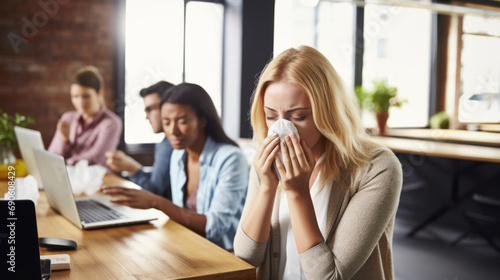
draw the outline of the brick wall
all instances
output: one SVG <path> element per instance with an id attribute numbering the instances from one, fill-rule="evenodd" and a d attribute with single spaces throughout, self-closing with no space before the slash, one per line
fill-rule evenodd
<path id="1" fill-rule="evenodd" d="M 69 93 L 69 82 L 77 69 L 86 65 L 93 65 L 100 69 L 105 83 L 104 91 L 106 102 L 109 109 L 115 94 L 113 90 L 113 62 L 116 21 L 115 0 L 3 0 L 0 3 L 0 109 L 10 114 L 17 112 L 32 116 L 37 121 L 31 128 L 41 131 L 45 146 L 49 145 L 56 128 L 56 123 L 61 114 L 73 109 Z"/>

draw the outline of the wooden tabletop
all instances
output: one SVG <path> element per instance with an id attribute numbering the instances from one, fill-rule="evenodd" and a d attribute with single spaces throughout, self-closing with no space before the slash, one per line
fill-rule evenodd
<path id="1" fill-rule="evenodd" d="M 463 143 L 481 145 L 500 146 L 500 133 L 477 131 L 458 130 L 446 129 L 389 129 L 385 132 L 385 136 L 428 140 L 439 141 L 445 141 Z"/>
<path id="2" fill-rule="evenodd" d="M 57 271 L 52 272 L 51 279 L 256 279 L 255 268 L 204 238 L 163 215 L 159 220 L 146 224 L 91 230 L 81 230 L 51 209 L 42 190 L 36 209 L 39 237 L 56 237 L 70 239 L 77 242 L 78 248 L 74 251 L 59 251 L 55 252 L 40 248 L 40 255 L 61 254 L 69 254 L 71 259 L 71 270 Z M 104 184 L 117 184 L 133 186 L 133 184 L 116 176 L 106 175 Z"/>
<path id="3" fill-rule="evenodd" d="M 381 136 L 377 136 L 372 139 L 386 146 L 395 152 L 415 154 L 459 159 L 480 161 L 500 163 L 500 147 L 493 147 L 479 146 L 467 144 L 461 144 L 426 140 L 412 139 Z"/>

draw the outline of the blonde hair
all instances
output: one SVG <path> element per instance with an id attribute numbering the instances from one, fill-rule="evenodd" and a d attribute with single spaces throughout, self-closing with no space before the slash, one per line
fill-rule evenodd
<path id="1" fill-rule="evenodd" d="M 353 93 L 346 90 L 342 80 L 326 57 L 312 47 L 301 46 L 296 49 L 292 48 L 285 51 L 268 63 L 261 74 L 255 91 L 252 96 L 251 123 L 254 133 L 254 141 L 258 144 L 266 138 L 268 128 L 265 120 L 264 103 L 264 95 L 267 88 L 273 82 L 284 82 L 301 88 L 308 96 L 311 103 L 314 122 L 320 132 L 326 139 L 325 149 L 326 155 L 323 163 L 320 181 L 323 185 L 334 180 L 341 173 L 347 172 L 352 175 L 358 168 L 369 162 L 378 145 L 369 138 L 362 125 L 359 106 Z"/>

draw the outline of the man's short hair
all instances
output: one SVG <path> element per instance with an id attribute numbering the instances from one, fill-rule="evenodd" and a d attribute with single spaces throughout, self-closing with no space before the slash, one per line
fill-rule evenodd
<path id="1" fill-rule="evenodd" d="M 140 96 L 144 98 L 144 97 L 148 95 L 148 94 L 157 93 L 160 97 L 161 98 L 164 93 L 170 88 L 174 86 L 174 85 L 168 82 L 164 81 L 160 81 L 155 84 L 151 85 L 150 87 L 144 88 L 140 91 Z"/>

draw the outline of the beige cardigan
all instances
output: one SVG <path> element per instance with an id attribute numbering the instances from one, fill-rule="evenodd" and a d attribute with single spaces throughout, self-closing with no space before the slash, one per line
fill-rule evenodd
<path id="1" fill-rule="evenodd" d="M 327 240 L 319 244 L 300 255 L 300 260 L 306 279 L 363 279 L 394 279 L 394 275 L 392 259 L 392 239 L 395 215 L 399 200 L 402 182 L 402 173 L 401 166 L 398 160 L 390 150 L 383 148 L 372 158 L 371 162 L 361 169 L 353 179 L 345 178 L 334 182 L 329 201 L 327 220 L 327 228 L 330 228 Z M 259 180 L 256 171 L 252 168 L 246 201 L 238 230 L 235 237 L 234 246 L 235 255 L 241 258 L 257 268 L 257 279 L 278 279 L 280 256 L 280 235 L 278 219 L 279 199 L 275 199 L 271 221 L 270 239 L 265 243 L 257 243 L 245 234 L 241 228 L 241 223 L 247 215 L 249 210 L 255 199 L 259 186 Z M 280 198 L 280 189 L 275 196 Z"/>

